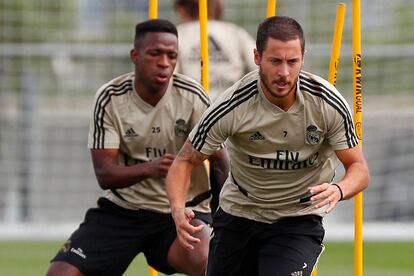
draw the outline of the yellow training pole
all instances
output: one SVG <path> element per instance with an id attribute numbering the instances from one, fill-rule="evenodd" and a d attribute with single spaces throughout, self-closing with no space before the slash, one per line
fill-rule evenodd
<path id="1" fill-rule="evenodd" d="M 267 3 L 267 17 L 270 17 L 275 16 L 276 12 L 276 0 L 268 0 Z"/>
<path id="2" fill-rule="evenodd" d="M 149 19 L 156 19 L 158 16 L 158 1 L 156 0 L 149 0 Z"/>
<path id="3" fill-rule="evenodd" d="M 207 0 L 199 0 L 199 13 L 200 35 L 200 45 L 201 67 L 201 83 L 204 88 L 207 93 L 209 89 L 208 66 L 208 47 L 207 24 L 208 17 L 207 10 Z"/>
<path id="4" fill-rule="evenodd" d="M 158 16 L 158 4 L 157 0 L 149 0 L 149 8 L 148 12 L 149 16 L 149 19 L 156 19 Z M 149 276 L 157 276 L 158 274 L 158 273 L 155 269 L 150 266 L 148 266 L 148 268 Z"/>
<path id="5" fill-rule="evenodd" d="M 158 5 L 157 0 L 149 0 L 149 19 L 156 19 L 158 16 Z M 158 273 L 155 269 L 150 266 L 148 266 L 149 276 L 157 276 L 158 274 Z"/>
<path id="6" fill-rule="evenodd" d="M 331 55 L 329 70 L 328 80 L 331 84 L 336 85 L 338 67 L 339 65 L 339 60 L 341 45 L 342 35 L 344 23 L 346 6 L 342 3 L 341 2 L 338 6 L 335 26 L 333 40 L 333 44 Z"/>
<path id="7" fill-rule="evenodd" d="M 208 68 L 209 70 L 208 55 L 208 33 L 207 29 L 208 15 L 208 11 L 207 0 L 199 0 L 199 14 L 200 36 L 200 55 L 201 59 L 200 63 L 201 75 L 201 79 L 200 81 L 206 93 L 208 94 L 209 88 L 209 75 Z M 204 163 L 210 174 L 210 164 L 208 160 L 205 160 Z"/>
<path id="8" fill-rule="evenodd" d="M 330 64 L 329 68 L 328 81 L 335 86 L 336 82 L 337 73 L 339 62 L 340 52 L 342 36 L 346 8 L 345 4 L 341 3 L 338 6 L 334 31 L 331 55 Z M 311 275 L 316 276 L 317 274 L 317 269 L 316 266 Z"/>
<path id="9" fill-rule="evenodd" d="M 155 269 L 150 266 L 148 266 L 149 276 L 157 276 L 158 274 L 158 273 Z"/>
<path id="10" fill-rule="evenodd" d="M 360 0 L 352 0 L 352 36 L 353 58 L 353 77 L 354 111 L 354 117 L 356 134 L 360 144 L 362 147 L 362 92 L 361 69 L 361 11 Z M 363 200 L 362 191 L 355 196 L 354 209 L 354 276 L 363 276 L 363 241 L 362 237 L 363 215 Z"/>

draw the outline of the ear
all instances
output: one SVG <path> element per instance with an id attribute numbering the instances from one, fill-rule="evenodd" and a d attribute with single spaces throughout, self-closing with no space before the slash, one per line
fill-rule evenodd
<path id="1" fill-rule="evenodd" d="M 258 49 L 254 49 L 254 60 L 255 64 L 259 66 L 261 61 L 261 57 L 258 51 L 256 50 Z"/>
<path id="2" fill-rule="evenodd" d="M 131 49 L 130 52 L 130 58 L 133 64 L 134 63 L 136 66 L 138 59 L 138 55 L 139 57 L 138 51 L 135 49 Z"/>
<path id="3" fill-rule="evenodd" d="M 302 57 L 302 68 L 304 66 L 305 56 L 307 54 L 307 50 L 305 49 L 303 54 Z"/>
<path id="4" fill-rule="evenodd" d="M 306 48 L 303 52 L 304 52 L 302 56 L 302 60 L 301 69 L 305 63 L 305 56 L 307 52 Z"/>

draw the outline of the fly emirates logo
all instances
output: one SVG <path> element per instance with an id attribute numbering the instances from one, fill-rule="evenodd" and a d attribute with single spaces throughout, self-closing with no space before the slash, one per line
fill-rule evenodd
<path id="1" fill-rule="evenodd" d="M 301 158 L 300 152 L 285 150 L 277 150 L 275 154 L 275 159 L 269 158 L 264 158 L 248 155 L 249 161 L 248 159 L 249 164 L 267 169 L 282 170 L 294 170 L 312 167 L 318 164 L 319 151 L 313 154 L 307 158 Z"/>

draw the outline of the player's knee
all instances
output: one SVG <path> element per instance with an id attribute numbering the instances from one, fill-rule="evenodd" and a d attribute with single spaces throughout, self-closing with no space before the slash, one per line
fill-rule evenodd
<path id="1" fill-rule="evenodd" d="M 192 259 L 192 265 L 194 274 L 192 275 L 205 275 L 206 267 L 207 267 L 208 253 L 208 244 L 202 243 L 201 243 L 196 253 L 195 251 L 194 253 L 191 259 Z"/>
<path id="2" fill-rule="evenodd" d="M 192 266 L 192 271 L 191 275 L 198 276 L 204 276 L 205 274 L 207 263 L 207 258 L 204 258 L 200 256 L 199 258 L 195 258 L 193 261 Z"/>

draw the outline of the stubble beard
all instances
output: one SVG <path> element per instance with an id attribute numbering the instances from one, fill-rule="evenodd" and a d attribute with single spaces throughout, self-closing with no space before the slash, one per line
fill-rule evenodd
<path id="1" fill-rule="evenodd" d="M 274 90 L 268 84 L 266 81 L 265 75 L 263 74 L 261 69 L 259 69 L 259 74 L 262 85 L 263 83 L 264 88 L 269 95 L 274 98 L 278 100 L 285 98 L 293 92 L 295 91 L 296 85 L 292 85 L 292 83 L 290 82 L 285 82 L 289 85 L 291 85 L 291 86 L 288 91 L 281 94 L 277 92 L 274 92 Z"/>

